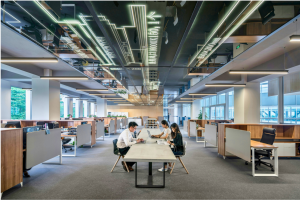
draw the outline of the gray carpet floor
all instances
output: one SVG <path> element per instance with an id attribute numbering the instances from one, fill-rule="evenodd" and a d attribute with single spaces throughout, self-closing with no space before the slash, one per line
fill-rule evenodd
<path id="1" fill-rule="evenodd" d="M 113 199 L 131 199 L 135 200 L 144 199 L 148 200 L 173 199 L 247 199 L 300 199 L 300 159 L 279 159 L 279 177 L 252 177 L 251 172 L 251 165 L 245 165 L 243 160 L 235 158 L 229 158 L 223 159 L 222 156 L 218 156 L 216 148 L 204 148 L 203 143 L 196 143 L 194 138 L 189 139 L 183 131 L 184 139 L 187 143 L 187 153 L 182 159 L 190 174 L 187 174 L 178 160 L 172 174 L 166 173 L 166 187 L 163 189 L 148 189 L 135 188 L 135 176 L 134 172 L 127 173 L 123 170 L 120 160 L 113 173 L 110 173 L 112 167 L 117 160 L 117 156 L 113 154 L 112 140 L 118 137 L 118 134 L 112 136 L 104 141 L 98 141 L 94 148 L 86 147 L 77 149 L 77 157 L 63 157 L 63 165 L 49 165 L 41 164 L 32 168 L 29 172 L 32 177 L 23 179 L 24 185 L 22 188 L 18 185 L 3 193 L 2 200 L 58 200 L 62 199 L 83 200 L 92 199 L 96 200 Z M 146 184 L 148 168 L 148 163 L 138 163 L 138 184 Z M 162 173 L 156 170 L 162 166 L 159 162 L 153 165 L 154 184 L 162 184 Z M 264 167 L 260 167 L 258 172 L 271 172 L 268 168 Z M 53 162 L 58 161 L 58 157 L 49 161 Z"/>

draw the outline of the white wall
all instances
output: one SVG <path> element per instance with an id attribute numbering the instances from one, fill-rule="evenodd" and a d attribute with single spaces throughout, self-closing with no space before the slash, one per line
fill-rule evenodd
<path id="1" fill-rule="evenodd" d="M 31 120 L 32 118 L 32 91 L 28 90 L 26 90 L 26 120 Z"/>
<path id="2" fill-rule="evenodd" d="M 9 81 L 3 80 L 1 78 L 1 119 L 11 119 L 11 86 Z"/>

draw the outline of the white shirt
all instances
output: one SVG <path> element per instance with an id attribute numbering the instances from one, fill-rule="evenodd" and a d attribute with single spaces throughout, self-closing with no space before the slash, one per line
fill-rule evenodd
<path id="1" fill-rule="evenodd" d="M 167 133 L 168 135 L 169 136 L 165 139 L 168 141 L 169 139 L 169 141 L 173 141 L 173 139 L 171 137 L 171 132 L 170 128 L 164 128 L 163 135 L 161 136 L 166 136 Z"/>
<path id="2" fill-rule="evenodd" d="M 132 133 L 128 130 L 130 129 L 127 129 L 123 131 L 120 135 L 118 139 L 117 146 L 119 148 L 123 148 L 128 147 L 134 144 L 136 144 L 137 137 L 135 140 L 132 136 Z"/>

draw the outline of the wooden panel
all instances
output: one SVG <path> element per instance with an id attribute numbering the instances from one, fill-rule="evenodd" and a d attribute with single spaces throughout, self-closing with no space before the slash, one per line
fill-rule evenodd
<path id="1" fill-rule="evenodd" d="M 297 126 L 294 126 L 294 133 L 292 137 L 295 138 L 296 138 L 300 139 L 300 126 L 299 125 L 295 125 Z"/>
<path id="2" fill-rule="evenodd" d="M 246 32 L 247 35 L 267 35 L 271 33 L 271 24 L 270 22 L 264 25 L 261 24 L 261 22 L 249 22 L 251 23 L 247 23 L 247 27 Z"/>
<path id="3" fill-rule="evenodd" d="M 90 121 L 87 123 L 92 125 L 92 126 L 91 145 L 97 144 L 96 143 L 96 121 Z"/>
<path id="4" fill-rule="evenodd" d="M 225 156 L 225 124 L 218 124 L 218 153 L 223 156 Z"/>
<path id="5" fill-rule="evenodd" d="M 270 128 L 273 126 L 269 125 L 250 125 L 252 126 L 247 126 L 247 131 L 250 131 L 251 133 L 251 138 L 257 138 L 261 139 L 262 137 L 263 132 L 263 128 L 267 127 Z"/>
<path id="6" fill-rule="evenodd" d="M 23 148 L 22 129 L 13 129 L 11 130 L 5 130 L 1 131 L 1 192 L 3 192 L 20 183 L 23 182 L 22 170 L 23 162 Z"/>
<path id="7" fill-rule="evenodd" d="M 150 118 L 154 118 L 158 119 L 158 116 L 163 116 L 163 106 L 124 106 L 112 105 L 108 105 L 107 107 L 107 111 L 110 112 L 128 112 L 128 117 L 134 117 L 147 116 Z"/>

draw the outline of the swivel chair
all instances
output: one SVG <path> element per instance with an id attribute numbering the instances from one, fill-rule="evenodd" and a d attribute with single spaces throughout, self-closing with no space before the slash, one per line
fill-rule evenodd
<path id="1" fill-rule="evenodd" d="M 120 154 L 119 149 L 117 147 L 117 143 L 118 139 L 114 139 L 113 142 L 113 151 L 114 149 L 113 153 L 116 155 L 118 155 L 118 158 L 111 171 L 111 173 L 112 173 L 120 158 L 122 157 L 124 160 L 124 156 Z M 125 161 L 124 162 L 125 166 L 127 170 L 128 173 L 129 171 L 129 170 Z"/>
<path id="2" fill-rule="evenodd" d="M 181 161 L 181 157 L 185 155 L 186 153 L 186 149 L 187 143 L 185 140 L 183 143 L 183 154 L 181 155 L 176 155 L 176 159 L 177 157 L 185 170 L 186 170 L 187 174 L 189 174 L 189 173 L 182 160 Z M 172 173 L 175 165 L 175 161 L 172 166 L 172 168 L 170 172 L 171 175 Z"/>
<path id="3" fill-rule="evenodd" d="M 271 168 L 271 171 L 274 171 L 273 165 L 270 163 L 265 162 L 261 160 L 264 157 L 271 158 L 272 156 L 272 150 L 255 150 L 255 159 L 257 159 L 257 161 L 255 161 L 255 169 L 258 170 L 257 166 L 259 166 L 262 164 L 266 166 Z M 263 130 L 263 134 L 261 139 L 260 142 L 271 145 L 273 145 L 273 144 L 275 140 L 276 133 L 276 129 L 272 128 L 264 128 Z M 246 165 L 248 165 L 248 162 L 245 162 Z"/>

